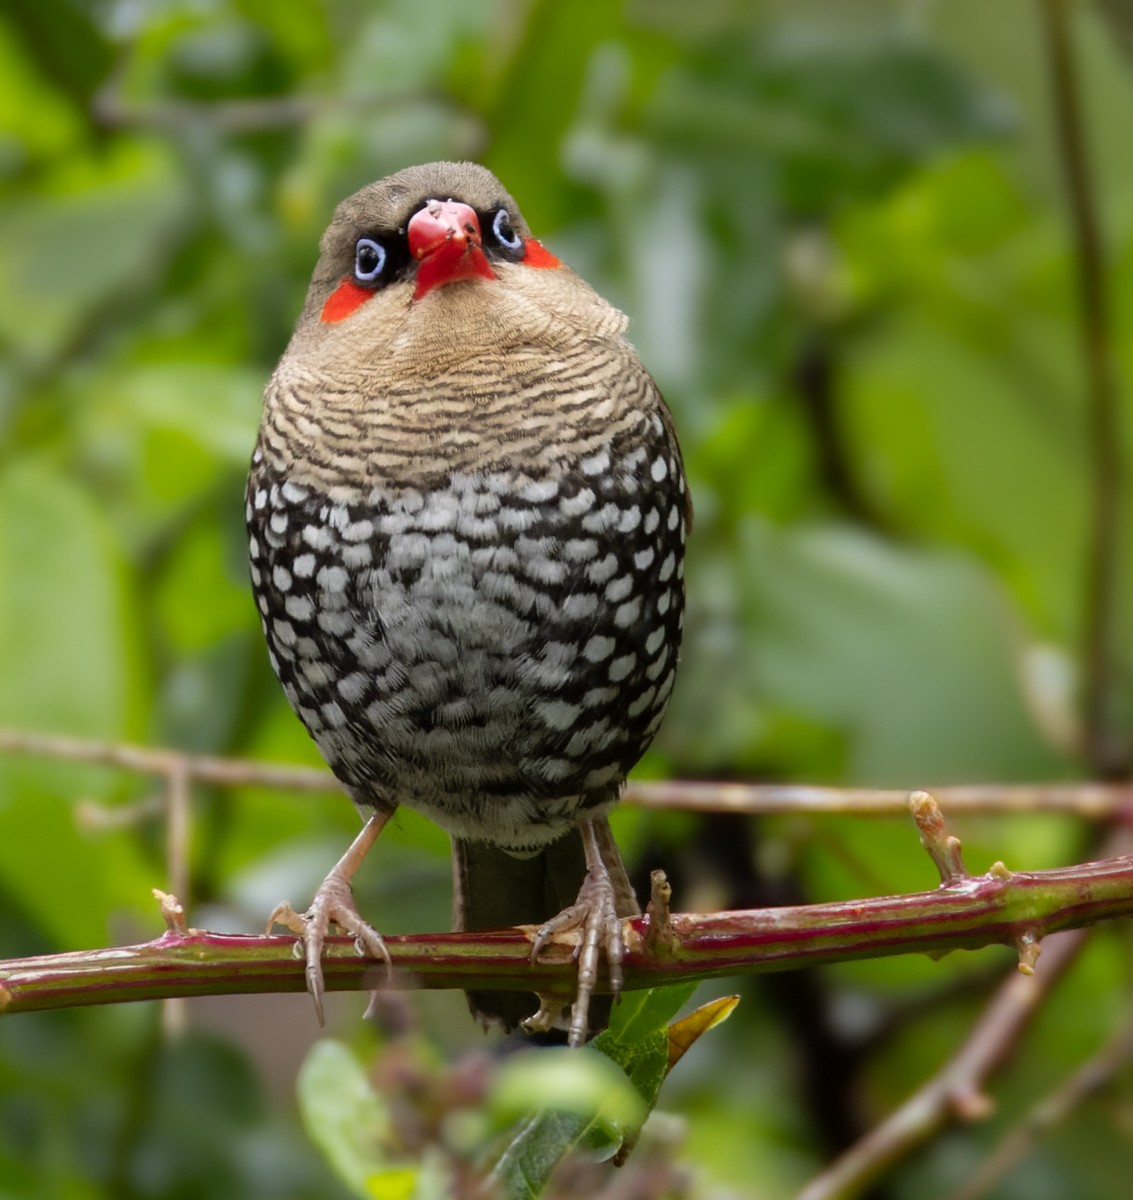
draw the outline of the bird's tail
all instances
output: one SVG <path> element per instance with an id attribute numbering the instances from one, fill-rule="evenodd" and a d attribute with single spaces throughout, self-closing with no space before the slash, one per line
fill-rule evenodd
<path id="1" fill-rule="evenodd" d="M 486 843 L 453 839 L 454 901 L 454 930 L 500 929 L 522 924 L 541 924 L 575 903 L 587 871 L 581 835 L 577 828 L 529 857 L 517 857 Z M 466 993 L 472 1013 L 485 1024 L 500 1024 L 509 1032 L 538 1009 L 538 1001 L 527 992 L 478 990 Z M 606 821 L 598 820 L 602 857 L 618 895 L 617 909 L 620 916 L 636 916 L 640 910 Z M 610 996 L 596 996 L 591 1003 L 589 1026 L 591 1036 L 606 1026 L 609 1017 Z"/>

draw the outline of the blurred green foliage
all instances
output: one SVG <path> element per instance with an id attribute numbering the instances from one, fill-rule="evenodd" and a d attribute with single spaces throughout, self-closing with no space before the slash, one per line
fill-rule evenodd
<path id="1" fill-rule="evenodd" d="M 271 676 L 247 590 L 241 492 L 263 382 L 288 336 L 332 204 L 358 186 L 414 161 L 473 156 L 496 170 L 546 242 L 634 318 L 633 335 L 676 414 L 697 506 L 684 667 L 668 720 L 640 773 L 923 786 L 954 780 L 1066 778 L 1087 770 L 1077 752 L 1092 484 L 1074 253 L 1068 236 L 1037 3 L 699 0 L 392 0 L 368 6 L 338 0 L 8 0 L 0 27 L 0 724 L 298 762 L 317 759 Z M 344 1197 L 297 1122 L 296 1071 L 317 1030 L 304 1001 L 194 1001 L 187 1034 L 166 1040 L 148 1007 L 0 1021 L 0 1198 Z M 677 1155 L 692 1173 L 686 1194 L 785 1197 L 948 1058 L 1009 959 L 991 951 L 942 963 L 897 959 L 750 983 L 735 1018 L 689 1053 L 661 1096 L 688 1124 Z M 7 956 L 148 936 L 158 927 L 148 890 L 165 882 L 161 829 L 81 832 L 72 817 L 77 797 L 115 805 L 145 798 L 148 782 L 107 770 L 8 758 L 0 763 L 0 947 Z M 821 899 L 932 886 L 932 869 L 903 823 L 777 819 L 743 825 L 618 813 L 619 837 L 642 868 L 665 864 L 683 908 Z M 251 930 L 284 894 L 299 903 L 338 854 L 357 818 L 344 801 L 250 791 L 196 795 L 190 881 L 193 923 Z M 1100 931 L 999 1089 L 996 1119 L 945 1139 L 900 1169 L 877 1196 L 947 1195 L 1034 1101 L 1095 1050 L 1129 1005 L 1128 934 Z M 1084 103 L 1110 253 L 1120 389 L 1133 386 L 1133 161 L 1127 149 L 1133 91 L 1126 46 L 1087 3 L 1072 5 Z M 1114 1094 L 1071 1116 L 994 1195 L 1108 1200 L 1127 1194 L 1129 1071 Z M 448 922 L 446 843 L 440 832 L 406 813 L 377 850 L 360 902 L 384 931 L 438 929 Z M 1086 854 L 1091 832 L 1069 817 L 966 822 L 970 865 L 1054 866 Z M 439 1054 L 478 1042 L 458 996 L 418 996 L 412 1005 Z M 1133 604 L 1123 603 L 1114 652 L 1121 717 L 1132 712 Z M 334 997 L 331 1025 L 372 1055 L 356 998 Z M 1133 554 L 1123 553 L 1118 572 L 1125 599 Z"/>

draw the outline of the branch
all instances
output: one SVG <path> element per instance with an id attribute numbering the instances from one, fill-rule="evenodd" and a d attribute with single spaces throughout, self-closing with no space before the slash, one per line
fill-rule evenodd
<path id="1" fill-rule="evenodd" d="M 909 789 L 855 788 L 675 780 L 671 781 L 629 781 L 622 797 L 625 803 L 645 809 L 773 815 L 851 814 L 861 816 L 906 816 L 908 809 Z M 932 794 L 949 815 L 964 813 L 1005 813 L 1068 812 L 1094 820 L 1127 818 L 1133 814 L 1133 784 L 1084 782 L 1067 784 L 1024 783 L 949 785 L 931 788 Z"/>
<path id="2" fill-rule="evenodd" d="M 220 134 L 237 135 L 304 126 L 319 118 L 334 115 L 362 120 L 378 112 L 425 103 L 448 110 L 482 141 L 482 135 L 468 112 L 459 108 L 451 96 L 436 88 L 400 89 L 356 95 L 287 94 L 208 101 L 160 98 L 137 102 L 125 94 L 126 59 L 92 99 L 91 116 L 103 128 L 149 130 L 176 135 L 204 126 Z"/>
<path id="3" fill-rule="evenodd" d="M 866 1134 L 802 1191 L 796 1200 L 846 1200 L 864 1194 L 870 1185 L 958 1117 L 971 1120 L 987 1116 L 992 1105 L 980 1090 L 994 1069 L 1009 1057 L 1049 990 L 1065 973 L 1084 942 L 1084 931 L 1076 930 L 1051 940 L 1031 977 L 1020 974 L 1007 978 L 963 1044 L 947 1065 L 889 1116 Z"/>
<path id="4" fill-rule="evenodd" d="M 950 1200 L 980 1200 L 1041 1142 L 1042 1138 L 1056 1128 L 1081 1104 L 1113 1085 L 1118 1074 L 1133 1061 L 1133 1021 L 1126 1021 L 1095 1056 L 1085 1062 L 1032 1108 L 1020 1125 L 1013 1130 L 977 1168 Z"/>
<path id="5" fill-rule="evenodd" d="M 1026 970 L 1038 940 L 1054 932 L 1133 914 L 1133 855 L 1049 871 L 1013 874 L 997 863 L 985 876 L 957 875 L 936 890 L 893 897 L 713 914 L 672 914 L 664 937 L 651 937 L 651 921 L 665 919 L 658 913 L 626 922 L 625 987 L 630 990 L 713 977 L 794 969 L 817 964 L 910 953 L 934 954 L 995 944 L 1015 945 Z M 141 945 L 0 962 L 0 1011 L 7 1013 L 193 995 L 299 992 L 305 987 L 303 962 L 295 958 L 293 937 L 224 935 L 186 928 L 177 908 L 166 917 L 170 927 L 162 937 Z M 536 964 L 529 959 L 535 928 L 527 926 L 498 931 L 386 937 L 393 986 L 404 988 L 485 988 L 570 994 L 575 984 L 577 932 L 557 935 Z M 383 963 L 358 957 L 349 938 L 328 938 L 324 967 L 327 991 L 372 989 L 387 978 Z"/>
<path id="6" fill-rule="evenodd" d="M 1091 931 L 1084 924 L 1073 926 L 1069 922 L 1062 926 L 1063 932 L 1046 943 L 1040 960 L 1037 930 L 1025 931 L 1018 942 L 1020 973 L 1005 980 L 957 1052 L 932 1078 L 807 1185 L 796 1200 L 849 1200 L 866 1192 L 872 1183 L 957 1119 L 976 1120 L 988 1116 L 993 1106 L 982 1090 L 995 1070 L 1009 1060 L 1051 989 L 1071 967 Z M 958 870 L 961 881 L 965 877 L 956 840 L 950 837 L 929 797 L 915 796 L 909 800 L 928 850 L 946 880 Z M 1119 829 L 1109 837 L 1108 846 L 1115 856 L 1103 862 L 1129 862 L 1130 834 Z M 994 864 L 989 876 L 1003 869 L 1001 864 Z"/>
<path id="7" fill-rule="evenodd" d="M 1041 8 L 1047 49 L 1058 149 L 1068 196 L 1078 277 L 1081 352 L 1086 379 L 1092 470 L 1092 521 L 1085 579 L 1086 624 L 1084 642 L 1085 730 L 1087 758 L 1096 774 L 1117 778 L 1129 774 L 1129 746 L 1117 727 L 1115 675 L 1117 633 L 1122 466 L 1120 410 L 1106 278 L 1106 259 L 1080 105 L 1070 25 L 1070 5 L 1064 0 L 1044 0 Z"/>
<path id="8" fill-rule="evenodd" d="M 110 765 L 169 780 L 181 775 L 188 782 L 225 787 L 264 786 L 290 790 L 341 791 L 333 776 L 324 768 L 308 768 L 191 754 L 171 749 L 146 747 L 124 743 L 96 741 L 0 727 L 0 752 L 36 755 L 58 760 Z"/>
<path id="9" fill-rule="evenodd" d="M 104 764 L 170 780 L 180 771 L 188 782 L 227 788 L 259 786 L 298 791 L 339 792 L 340 787 L 328 770 L 248 760 L 191 754 L 169 749 L 89 740 L 0 727 L 0 752 L 39 755 L 56 760 Z M 876 816 L 906 816 L 908 809 L 908 789 L 849 788 L 681 780 L 673 781 L 631 781 L 625 788 L 624 803 L 652 810 L 798 815 L 845 814 Z M 978 784 L 933 788 L 933 794 L 948 813 L 977 812 L 981 813 L 1063 811 L 1098 820 L 1133 816 L 1133 784 L 1083 782 L 1062 784 Z M 162 807 L 149 805 L 141 815 L 160 815 Z"/>

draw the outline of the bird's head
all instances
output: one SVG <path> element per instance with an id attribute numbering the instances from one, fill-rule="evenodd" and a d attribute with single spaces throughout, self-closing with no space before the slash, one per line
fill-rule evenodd
<path id="1" fill-rule="evenodd" d="M 390 357 L 398 360 L 398 374 L 403 378 L 413 362 L 437 365 L 473 354 L 483 347 L 527 340 L 551 325 L 563 323 L 595 333 L 620 334 L 625 321 L 532 235 L 514 200 L 489 170 L 475 163 L 441 163 L 411 167 L 365 187 L 341 203 L 325 235 L 297 334 L 305 349 L 373 364 Z"/>

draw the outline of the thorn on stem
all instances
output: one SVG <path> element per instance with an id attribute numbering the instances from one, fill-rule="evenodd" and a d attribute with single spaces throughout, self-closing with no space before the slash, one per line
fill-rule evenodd
<path id="1" fill-rule="evenodd" d="M 651 874 L 651 895 L 646 911 L 647 926 L 644 941 L 644 950 L 655 958 L 672 958 L 680 946 L 680 940 L 673 928 L 670 903 L 672 889 L 663 870 L 654 870 Z"/>
<path id="2" fill-rule="evenodd" d="M 1015 942 L 1019 959 L 1017 968 L 1022 975 L 1033 976 L 1035 972 L 1035 966 L 1041 952 L 1041 939 L 1032 932 L 1028 931 L 1020 935 Z"/>
<path id="3" fill-rule="evenodd" d="M 188 936 L 190 931 L 186 921 L 184 909 L 179 900 L 175 896 L 154 888 L 151 893 L 159 902 L 162 916 L 166 924 L 168 932 L 181 936 Z"/>
<path id="4" fill-rule="evenodd" d="M 932 795 L 924 791 L 910 793 L 909 808 L 918 828 L 922 845 L 933 860 L 941 877 L 941 886 L 947 886 L 973 878 L 963 864 L 960 839 L 950 834 L 939 804 Z"/>

